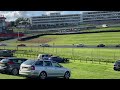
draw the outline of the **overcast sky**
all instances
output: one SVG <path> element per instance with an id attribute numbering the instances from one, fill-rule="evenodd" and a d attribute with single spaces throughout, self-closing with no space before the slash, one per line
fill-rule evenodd
<path id="1" fill-rule="evenodd" d="M 6 21 L 13 21 L 20 17 L 28 17 L 35 16 L 39 16 L 43 14 L 45 14 L 49 15 L 51 13 L 56 12 L 60 12 L 62 14 L 80 14 L 84 11 L 0 11 L 0 15 L 4 15 L 6 17 Z"/>

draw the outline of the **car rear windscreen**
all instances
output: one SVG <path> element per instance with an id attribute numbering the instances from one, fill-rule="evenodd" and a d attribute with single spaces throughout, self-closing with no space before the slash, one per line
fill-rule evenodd
<path id="1" fill-rule="evenodd" d="M 1 62 L 8 62 L 10 60 L 6 59 L 2 59 Z"/>
<path id="2" fill-rule="evenodd" d="M 31 65 L 36 61 L 32 60 L 28 60 L 24 62 L 23 63 L 23 64 L 30 65 Z"/>

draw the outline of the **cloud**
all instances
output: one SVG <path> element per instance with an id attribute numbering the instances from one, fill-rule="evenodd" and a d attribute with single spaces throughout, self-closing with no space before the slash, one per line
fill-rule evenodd
<path id="1" fill-rule="evenodd" d="M 6 17 L 6 21 L 12 21 L 20 17 L 26 17 L 26 11 L 0 11 L 0 15 L 4 15 Z"/>

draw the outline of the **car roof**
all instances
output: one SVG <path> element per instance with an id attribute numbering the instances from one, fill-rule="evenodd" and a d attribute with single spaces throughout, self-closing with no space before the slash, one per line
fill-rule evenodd
<path id="1" fill-rule="evenodd" d="M 52 61 L 50 60 L 38 59 L 38 60 L 35 61 Z"/>
<path id="2" fill-rule="evenodd" d="M 7 57 L 4 59 L 25 59 L 27 58 L 23 58 L 11 57 Z"/>

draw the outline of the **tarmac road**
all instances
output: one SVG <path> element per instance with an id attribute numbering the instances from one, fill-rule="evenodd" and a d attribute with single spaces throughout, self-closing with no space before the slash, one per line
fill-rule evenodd
<path id="1" fill-rule="evenodd" d="M 54 45 L 56 46 L 51 46 L 47 48 L 109 48 L 113 49 L 111 48 L 116 49 L 120 49 L 120 47 L 116 47 L 111 45 L 112 46 L 99 47 L 92 45 L 87 45 L 83 47 L 78 47 L 75 45 Z M 27 47 L 41 47 L 39 46 L 25 46 Z M 17 47 L 15 46 L 5 46 L 6 47 Z M 1 46 L 0 47 L 5 47 L 3 46 Z M 21 47 L 22 47 L 22 46 L 18 46 Z M 45 48 L 47 47 L 42 47 Z M 24 46 L 23 46 L 23 47 L 24 47 Z"/>

